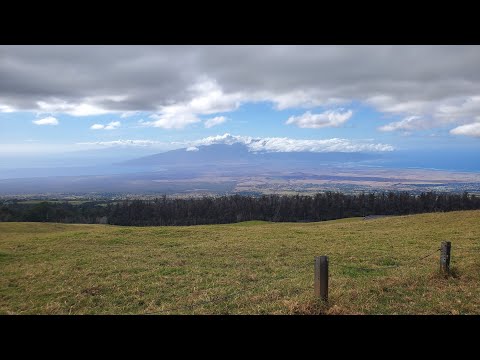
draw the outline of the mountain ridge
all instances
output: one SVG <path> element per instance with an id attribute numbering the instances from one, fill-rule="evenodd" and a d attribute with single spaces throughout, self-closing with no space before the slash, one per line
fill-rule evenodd
<path id="1" fill-rule="evenodd" d="M 231 144 L 233 145 L 221 144 L 204 145 L 196 147 L 190 151 L 185 148 L 168 151 L 116 163 L 115 165 L 142 166 L 177 165 L 192 165 L 199 166 L 203 164 L 226 162 L 250 162 L 254 164 L 267 162 L 270 163 L 281 163 L 285 165 L 290 162 L 353 162 L 380 159 L 381 155 L 359 152 L 251 152 L 245 144 Z"/>

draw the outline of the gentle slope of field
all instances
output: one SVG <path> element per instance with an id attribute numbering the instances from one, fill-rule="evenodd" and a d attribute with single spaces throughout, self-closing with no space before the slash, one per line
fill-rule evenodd
<path id="1" fill-rule="evenodd" d="M 100 225 L 78 225 L 35 223 L 0 223 L 0 313 L 7 314 L 323 314 L 480 314 L 480 211 L 456 212 L 382 218 L 365 221 L 361 219 L 348 219 L 318 223 L 275 223 L 253 222 L 224 225 L 181 227 L 145 227 L 141 228 Z M 330 260 L 330 294 L 328 306 L 313 298 L 313 258 L 317 255 L 328 255 Z M 438 248 L 442 240 L 452 240 L 452 277 L 445 279 L 438 274 L 439 258 Z"/>

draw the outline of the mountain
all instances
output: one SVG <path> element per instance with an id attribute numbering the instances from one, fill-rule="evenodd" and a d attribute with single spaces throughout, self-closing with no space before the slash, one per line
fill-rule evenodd
<path id="1" fill-rule="evenodd" d="M 161 166 L 172 165 L 176 166 L 183 165 L 191 165 L 195 166 L 214 163 L 237 161 L 247 161 L 252 159 L 252 154 L 248 152 L 247 147 L 241 144 L 226 145 L 220 144 L 213 144 L 215 145 L 201 146 L 192 151 L 187 151 L 187 148 L 178 149 L 156 154 L 137 158 L 119 163 L 118 165 L 135 166 Z"/>
<path id="2" fill-rule="evenodd" d="M 249 151 L 248 147 L 243 144 L 237 143 L 232 145 L 218 144 L 200 146 L 191 150 L 188 148 L 179 149 L 138 158 L 119 163 L 118 165 L 131 166 L 149 166 L 153 167 L 162 166 L 162 167 L 169 166 L 180 167 L 189 166 L 196 167 L 208 165 L 257 165 L 286 166 L 302 164 L 318 165 L 332 162 L 343 163 L 365 161 L 370 161 L 381 158 L 381 155 L 368 154 L 364 153 L 351 153 L 333 152 L 325 153 L 303 152 L 265 152 L 257 153 Z"/>

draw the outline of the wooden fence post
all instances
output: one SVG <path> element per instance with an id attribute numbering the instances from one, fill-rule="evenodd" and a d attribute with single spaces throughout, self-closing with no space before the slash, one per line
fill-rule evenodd
<path id="1" fill-rule="evenodd" d="M 314 291 L 315 297 L 319 298 L 323 301 L 328 302 L 328 256 L 319 256 L 315 258 L 314 275 Z"/>
<path id="2" fill-rule="evenodd" d="M 450 273 L 450 266 L 451 246 L 451 242 L 447 241 L 443 241 L 441 244 L 440 263 L 440 270 L 442 274 L 449 275 Z"/>

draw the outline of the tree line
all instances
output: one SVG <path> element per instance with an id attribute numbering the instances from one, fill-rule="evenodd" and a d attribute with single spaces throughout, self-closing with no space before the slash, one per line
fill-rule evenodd
<path id="1" fill-rule="evenodd" d="M 461 194 L 426 192 L 416 196 L 405 192 L 346 194 L 335 192 L 326 192 L 313 195 L 279 195 L 247 196 L 237 195 L 183 199 L 163 196 L 153 200 L 129 200 L 101 203 L 93 201 L 76 205 L 65 202 L 43 202 L 35 204 L 27 204 L 13 201 L 0 205 L 0 221 L 21 221 L 75 223 L 97 223 L 134 226 L 186 225 L 215 224 L 232 223 L 253 220 L 260 220 L 276 222 L 311 222 L 372 215 L 402 215 L 432 212 L 442 212 L 460 210 L 480 209 L 480 197 L 466 193 Z"/>

